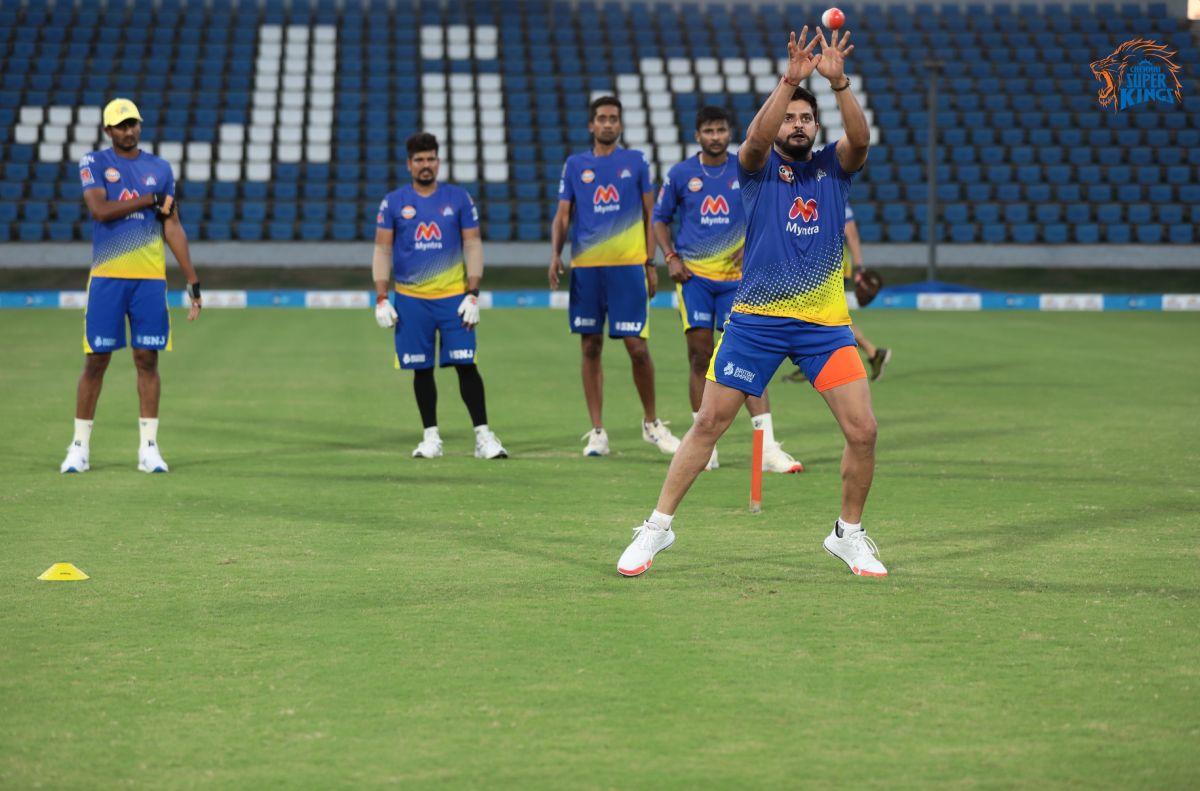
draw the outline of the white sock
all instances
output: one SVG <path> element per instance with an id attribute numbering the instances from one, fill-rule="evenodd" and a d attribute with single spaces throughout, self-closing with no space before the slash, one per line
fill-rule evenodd
<path id="1" fill-rule="evenodd" d="M 90 438 L 94 424 L 94 420 L 87 420 L 75 419 L 74 424 L 74 433 L 73 444 L 86 448 L 89 446 Z"/>
<path id="2" fill-rule="evenodd" d="M 139 418 L 140 439 L 141 445 L 143 447 L 157 444 L 157 433 L 159 422 L 158 418 Z"/>
<path id="3" fill-rule="evenodd" d="M 772 415 L 768 412 L 757 416 L 752 416 L 751 420 L 753 428 L 763 430 L 764 434 L 764 445 L 774 445 L 775 439 L 773 429 Z"/>
<path id="4" fill-rule="evenodd" d="M 440 434 L 437 426 L 432 426 L 434 427 L 425 428 L 423 439 L 427 441 L 431 440 L 436 441 L 440 441 Z"/>
<path id="5" fill-rule="evenodd" d="M 673 515 L 664 514 L 656 510 L 654 510 L 648 521 L 661 529 L 666 530 L 670 528 L 673 519 Z"/>
<path id="6" fill-rule="evenodd" d="M 489 432 L 488 424 L 481 424 L 474 427 L 474 430 L 477 438 L 484 436 Z"/>
<path id="7" fill-rule="evenodd" d="M 862 530 L 861 522 L 859 523 L 849 523 L 840 518 L 838 520 L 838 526 L 840 529 L 842 535 L 839 537 L 844 537 L 850 533 Z"/>
<path id="8" fill-rule="evenodd" d="M 693 420 L 694 422 L 697 417 L 699 412 L 695 411 L 691 412 Z"/>

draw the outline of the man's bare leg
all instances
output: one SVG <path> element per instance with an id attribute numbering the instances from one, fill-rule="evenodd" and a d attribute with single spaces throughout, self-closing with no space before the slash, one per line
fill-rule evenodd
<path id="1" fill-rule="evenodd" d="M 158 354 L 156 350 L 148 349 L 133 349 L 133 358 L 137 372 L 137 385 L 140 409 L 140 418 L 157 419 L 158 415 L 161 390 L 161 383 L 157 367 L 158 361 Z"/>
<path id="2" fill-rule="evenodd" d="M 603 344 L 603 334 L 584 334 L 580 336 L 582 354 L 581 373 L 584 393 L 590 420 L 594 429 L 602 428 L 603 374 L 601 359 Z"/>
<path id="3" fill-rule="evenodd" d="M 856 325 L 851 325 L 854 338 L 859 347 L 868 358 L 873 358 L 877 351 L 877 347 L 860 331 Z"/>
<path id="4" fill-rule="evenodd" d="M 856 524 L 861 523 L 864 507 L 873 479 L 877 425 L 872 409 L 869 386 L 864 378 L 825 391 L 822 394 L 843 432 L 846 442 L 841 465 L 842 490 L 841 519 L 847 523 Z"/>
<path id="5" fill-rule="evenodd" d="M 98 400 L 102 388 L 104 375 L 111 360 L 111 353 L 86 355 L 84 368 L 77 385 L 77 399 L 76 420 L 94 420 Z"/>
<path id="6" fill-rule="evenodd" d="M 655 509 L 662 514 L 672 515 L 697 476 L 702 472 L 709 460 L 716 442 L 728 428 L 745 401 L 747 394 L 716 382 L 706 381 L 703 399 L 695 421 L 684 437 L 672 460 Z"/>
<path id="7" fill-rule="evenodd" d="M 653 362 L 645 339 L 637 336 L 628 336 L 623 338 L 625 346 L 630 358 L 633 378 L 644 412 L 644 421 L 651 424 L 656 420 L 655 375 Z"/>
<path id="8" fill-rule="evenodd" d="M 692 413 L 698 412 L 701 404 L 705 387 L 705 379 L 714 349 L 714 334 L 711 328 L 695 328 L 686 331 L 685 336 L 690 370 L 689 379 L 689 397 Z"/>

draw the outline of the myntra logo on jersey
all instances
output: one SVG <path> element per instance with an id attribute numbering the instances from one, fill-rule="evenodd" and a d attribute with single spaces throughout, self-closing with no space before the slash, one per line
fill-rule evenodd
<path id="1" fill-rule="evenodd" d="M 705 196 L 700 206 L 700 222 L 702 226 L 708 226 L 720 224 L 730 224 L 729 210 L 727 199 L 722 195 L 716 196 Z"/>
<path id="2" fill-rule="evenodd" d="M 597 185 L 593 195 L 593 209 L 595 213 L 602 214 L 620 210 L 619 202 L 620 198 L 619 192 L 615 185 Z"/>
<path id="3" fill-rule="evenodd" d="M 797 235 L 813 235 L 819 233 L 821 227 L 817 224 L 811 225 L 807 223 L 818 221 L 818 205 L 816 199 L 804 199 L 796 196 L 788 212 L 789 221 L 786 226 L 787 231 Z M 798 219 L 802 220 L 803 224 L 794 221 Z"/>
<path id="4" fill-rule="evenodd" d="M 432 222 L 426 223 L 422 222 L 417 225 L 414 235 L 415 242 L 414 247 L 417 250 L 421 250 L 442 249 L 442 233 L 440 228 L 436 222 Z"/>
<path id="5" fill-rule="evenodd" d="M 132 200 L 141 196 L 138 190 L 131 190 L 125 187 L 116 200 L 123 201 Z M 146 217 L 143 212 L 138 211 L 126 215 L 125 219 L 142 220 Z"/>

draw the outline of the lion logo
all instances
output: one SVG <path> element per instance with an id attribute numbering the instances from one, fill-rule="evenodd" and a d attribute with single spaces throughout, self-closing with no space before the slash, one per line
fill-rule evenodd
<path id="1" fill-rule="evenodd" d="M 1097 96 L 1100 106 L 1118 111 L 1151 101 L 1156 101 L 1171 104 L 1181 102 L 1181 84 L 1178 76 L 1182 69 L 1173 62 L 1176 51 L 1168 51 L 1166 46 L 1150 39 L 1136 38 L 1122 44 L 1108 57 L 1089 64 L 1093 75 L 1101 85 Z"/>

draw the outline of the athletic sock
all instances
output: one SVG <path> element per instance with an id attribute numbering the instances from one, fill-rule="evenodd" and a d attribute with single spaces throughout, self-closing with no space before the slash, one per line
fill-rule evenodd
<path id="1" fill-rule="evenodd" d="M 158 418 L 139 418 L 140 439 L 141 447 L 146 447 L 157 444 L 157 433 L 159 422 Z"/>
<path id="2" fill-rule="evenodd" d="M 459 381 L 460 396 L 467 408 L 473 424 L 477 426 L 487 424 L 487 418 L 485 392 L 483 381 L 475 364 L 468 364 L 455 366 Z"/>
<path id="3" fill-rule="evenodd" d="M 773 429 L 772 415 L 768 412 L 757 416 L 752 416 L 751 420 L 753 428 L 763 430 L 764 434 L 764 446 L 769 446 L 775 444 L 775 439 Z"/>
<path id="4" fill-rule="evenodd" d="M 664 514 L 656 510 L 655 509 L 647 521 L 664 530 L 670 529 L 673 518 L 673 515 Z"/>
<path id="5" fill-rule="evenodd" d="M 85 448 L 89 446 L 90 438 L 94 424 L 94 420 L 87 420 L 75 419 L 74 424 L 74 431 L 73 444 L 78 445 Z"/>
<path id="6" fill-rule="evenodd" d="M 836 524 L 836 533 L 839 538 L 843 538 L 850 533 L 862 530 L 861 522 L 859 523 L 849 523 L 839 518 Z"/>
<path id="7" fill-rule="evenodd" d="M 440 441 L 440 436 L 438 428 L 436 425 L 427 427 L 424 430 L 423 440 L 427 441 Z"/>
<path id="8" fill-rule="evenodd" d="M 433 368 L 415 370 L 413 382 L 414 392 L 423 425 L 426 429 L 433 427 L 436 432 L 437 418 L 437 388 Z"/>

